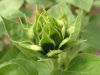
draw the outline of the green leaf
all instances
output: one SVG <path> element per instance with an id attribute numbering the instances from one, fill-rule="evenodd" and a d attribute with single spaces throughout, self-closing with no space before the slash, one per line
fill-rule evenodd
<path id="1" fill-rule="evenodd" d="M 13 60 L 13 62 L 19 64 L 21 68 L 22 65 L 23 69 L 26 69 L 27 74 L 30 75 L 38 75 L 37 69 L 35 68 L 36 66 L 36 62 L 34 61 L 25 59 L 19 58 L 20 59 Z"/>
<path id="2" fill-rule="evenodd" d="M 90 17 L 90 22 L 88 26 L 86 28 L 85 32 L 83 34 L 84 39 L 86 39 L 88 44 L 89 44 L 93 47 L 97 49 L 99 49 L 100 47 L 100 40 L 98 40 L 100 37 L 99 32 L 100 34 L 100 14 L 95 15 Z"/>
<path id="3" fill-rule="evenodd" d="M 24 14 L 21 14 L 24 15 L 25 14 L 26 15 L 25 16 L 23 16 L 24 18 L 26 16 L 26 17 L 31 17 L 33 15 L 33 11 L 32 8 L 28 8 L 24 7 L 20 9 L 22 13 L 23 11 Z"/>
<path id="4" fill-rule="evenodd" d="M 42 48 L 40 46 L 32 44 L 28 44 L 22 43 L 18 43 L 18 45 L 27 49 L 35 51 L 42 51 Z"/>
<path id="5" fill-rule="evenodd" d="M 47 54 L 48 57 L 52 57 L 57 55 L 61 53 L 63 51 L 59 50 L 49 50 L 51 51 L 47 53 Z"/>
<path id="6" fill-rule="evenodd" d="M 24 74 L 25 71 L 22 69 L 22 71 L 20 67 L 18 67 L 18 65 L 14 63 L 9 62 L 7 63 L 0 64 L 0 74 L 3 75 L 14 75 L 12 74 L 16 75 L 20 74 L 20 75 Z M 27 75 L 26 73 L 25 75 Z M 15 69 L 15 67 L 16 67 L 16 68 Z M 19 70 L 20 70 L 20 71 L 19 72 Z"/>
<path id="7" fill-rule="evenodd" d="M 3 19 L 6 31 L 8 32 L 9 36 L 10 39 L 16 41 L 25 41 L 29 40 L 25 33 L 25 31 L 24 27 L 22 23 L 19 23 L 8 20 L 4 18 Z"/>
<path id="8" fill-rule="evenodd" d="M 27 75 L 38 75 L 38 73 L 36 69 L 35 68 L 35 63 L 34 63 L 31 61 L 25 59 L 19 58 L 21 59 L 15 59 L 11 61 L 4 63 L 0 65 L 0 73 L 6 75 L 24 75 L 22 74 Z"/>
<path id="9" fill-rule="evenodd" d="M 15 45 L 26 58 L 36 60 L 40 59 L 42 56 L 42 54 L 38 52 L 35 50 L 35 51 L 31 49 L 28 47 L 29 48 L 25 47 L 24 47 L 18 44 L 15 44 Z"/>
<path id="10" fill-rule="evenodd" d="M 59 48 L 63 47 L 65 45 L 69 42 L 74 41 L 77 39 L 80 32 L 81 24 L 83 22 L 81 22 L 83 14 L 82 11 L 76 18 L 74 22 L 70 25 L 67 31 L 68 31 L 69 37 L 67 37 L 63 40 L 62 41 L 59 46 Z"/>
<path id="11" fill-rule="evenodd" d="M 12 45 L 13 46 L 9 46 L 3 51 L 6 51 L 2 54 L 4 55 L 0 58 L 0 63 L 8 61 L 12 59 L 17 58 L 17 56 L 18 56 L 20 52 L 16 47 Z"/>
<path id="12" fill-rule="evenodd" d="M 51 24 L 49 27 L 49 32 L 50 30 L 49 34 L 50 32 L 50 37 L 56 44 L 56 46 L 58 46 L 62 39 L 61 33 L 58 31 L 56 30 L 58 29 L 54 28 Z"/>
<path id="13" fill-rule="evenodd" d="M 93 5 L 96 7 L 100 7 L 100 1 L 99 0 L 95 0 L 97 1 L 94 1 Z"/>
<path id="14" fill-rule="evenodd" d="M 52 16 L 56 18 L 58 18 L 63 14 L 64 14 L 68 17 L 68 21 L 69 23 L 73 21 L 73 16 L 71 11 L 65 2 L 60 2 L 62 3 L 59 3 L 50 8 L 47 12 Z"/>
<path id="15" fill-rule="evenodd" d="M 34 0 L 34 2 L 38 7 L 42 7 L 47 8 L 51 6 L 57 2 L 54 0 Z"/>
<path id="16" fill-rule="evenodd" d="M 59 66 L 58 66 L 61 70 L 66 69 L 67 69 L 71 61 L 76 57 L 79 52 L 79 49 L 78 49 L 74 47 L 73 49 L 69 49 L 65 48 L 63 52 L 59 54 L 59 56 L 57 57 L 59 57 L 57 61 Z"/>
<path id="17" fill-rule="evenodd" d="M 84 10 L 88 12 L 89 12 L 92 6 L 93 2 L 93 0 L 86 0 L 88 1 L 84 0 L 66 0 L 67 2 L 72 4 L 77 7 L 79 7 L 79 8 Z"/>
<path id="18" fill-rule="evenodd" d="M 66 31 L 68 28 L 68 20 L 67 15 L 63 14 L 62 14 L 60 18 L 56 21 L 59 23 L 57 24 L 61 26 L 60 28 L 62 35 L 63 39 L 67 37 L 68 37 L 68 35 Z M 62 30 L 61 28 L 62 27 Z"/>
<path id="19" fill-rule="evenodd" d="M 69 40 L 69 38 L 65 38 L 64 41 L 63 39 L 59 46 L 59 48 L 60 48 L 66 44 Z"/>
<path id="20" fill-rule="evenodd" d="M 71 24 L 68 30 L 69 35 L 70 33 L 70 38 L 69 36 L 70 40 L 70 41 L 75 40 L 76 40 L 80 32 L 80 30 L 82 22 L 83 12 L 81 11 L 80 13 L 76 18 L 72 25 Z"/>
<path id="21" fill-rule="evenodd" d="M 33 26 L 34 26 L 33 29 L 34 33 L 33 31 L 34 35 L 34 38 L 33 36 L 34 42 L 35 44 L 39 44 L 39 42 L 42 32 L 42 26 L 44 22 L 43 17 L 41 14 L 40 15 L 38 11 L 36 11 L 36 13 L 35 22 Z"/>
<path id="22" fill-rule="evenodd" d="M 1 1 L 0 2 L 0 16 L 7 17 L 5 18 L 14 17 L 12 15 L 16 13 L 22 5 L 24 2 L 24 0 L 3 0 Z M 9 4 L 9 5 L 8 6 L 8 4 Z"/>
<path id="23" fill-rule="evenodd" d="M 50 75 L 63 75 L 63 71 L 59 69 L 54 69 L 51 73 Z"/>
<path id="24" fill-rule="evenodd" d="M 65 37 L 66 33 L 66 28 L 65 24 L 64 24 L 61 31 L 63 39 Z"/>
<path id="25" fill-rule="evenodd" d="M 63 75 L 100 75 L 100 70 L 99 72 L 100 66 L 100 58 L 97 57 L 92 55 L 86 54 L 81 54 L 77 56 L 70 64 L 68 70 L 67 69 Z"/>
<path id="26" fill-rule="evenodd" d="M 98 52 L 98 49 L 89 44 L 87 40 L 86 42 L 82 43 L 80 47 L 82 51 L 86 53 L 90 53 L 95 54 L 96 52 L 97 50 Z"/>
<path id="27" fill-rule="evenodd" d="M 4 19 L 6 29 L 9 35 L 11 41 L 22 53 L 23 54 L 30 59 L 30 58 L 34 58 L 37 59 L 38 57 L 38 53 L 34 53 L 35 51 L 39 51 L 43 49 L 40 49 L 41 47 L 34 45 L 31 43 L 29 38 L 26 34 L 25 32 L 27 31 L 23 29 L 26 29 L 22 26 L 24 25 L 20 23 L 17 23 Z M 32 44 L 29 44 L 30 43 Z M 23 46 L 24 46 L 24 47 L 23 48 Z"/>
<path id="28" fill-rule="evenodd" d="M 52 59 L 40 59 L 38 63 L 37 61 L 37 66 L 36 67 L 38 71 L 38 75 L 52 75 L 50 74 L 54 68 L 54 63 Z"/>

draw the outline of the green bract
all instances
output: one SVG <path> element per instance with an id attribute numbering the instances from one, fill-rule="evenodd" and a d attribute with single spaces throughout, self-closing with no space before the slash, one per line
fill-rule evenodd
<path id="1" fill-rule="evenodd" d="M 70 48 L 66 46 L 68 45 L 68 44 L 72 42 L 75 43 L 73 42 L 77 42 L 77 38 L 80 30 L 81 22 L 82 12 L 80 12 L 80 14 L 75 20 L 70 27 L 70 25 L 68 25 L 68 22 L 65 15 L 62 15 L 60 19 L 56 19 L 50 16 L 44 11 L 44 13 L 40 14 L 37 13 L 36 15 L 36 19 L 34 24 L 33 27 L 33 32 L 30 32 L 34 34 L 33 39 L 34 44 L 36 44 L 42 47 L 43 51 L 46 53 L 50 52 L 54 50 L 65 50 L 66 48 Z M 58 51 L 57 53 L 59 53 Z"/>

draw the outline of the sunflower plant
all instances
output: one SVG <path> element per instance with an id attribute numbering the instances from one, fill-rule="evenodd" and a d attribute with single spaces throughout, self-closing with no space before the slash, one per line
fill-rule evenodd
<path id="1" fill-rule="evenodd" d="M 0 75 L 81 75 L 79 74 L 86 75 L 98 75 L 100 74 L 99 69 L 96 69 L 100 63 L 100 59 L 97 57 L 89 54 L 83 53 L 81 53 L 81 44 L 82 44 L 86 41 L 81 38 L 80 37 L 80 32 L 82 23 L 83 15 L 83 11 L 80 11 L 79 14 L 75 17 L 71 23 L 69 23 L 67 16 L 64 14 L 61 15 L 58 19 L 51 16 L 44 10 L 42 13 L 36 12 L 34 23 L 28 23 L 28 22 L 24 24 L 21 21 L 21 19 L 19 22 L 15 22 L 10 20 L 8 20 L 2 17 L 4 24 L 5 30 L 7 31 L 10 42 L 10 44 L 8 50 L 4 56 L 2 58 L 0 62 Z M 93 69 L 90 71 L 88 70 Z"/>

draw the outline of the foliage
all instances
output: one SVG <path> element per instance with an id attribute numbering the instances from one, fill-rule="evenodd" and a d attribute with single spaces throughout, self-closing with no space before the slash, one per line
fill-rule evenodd
<path id="1" fill-rule="evenodd" d="M 99 68 L 100 70 L 100 58 L 97 56 L 93 55 L 89 53 L 91 50 L 94 52 L 96 51 L 93 49 L 99 49 L 100 47 L 99 46 L 100 44 L 98 39 L 100 38 L 99 34 L 100 30 L 99 24 L 100 14 L 93 15 L 89 13 L 93 5 L 99 8 L 99 2 L 98 0 L 92 1 L 94 0 L 86 0 L 88 1 L 80 0 L 40 0 L 11 0 L 1 0 L 0 3 L 0 15 L 2 19 L 0 25 L 0 39 L 1 39 L 4 32 L 7 32 L 10 44 L 6 47 L 2 44 L 4 42 L 0 41 L 0 75 L 100 75 Z M 26 17 L 25 13 L 30 14 L 30 12 L 27 13 L 26 10 L 27 10 L 24 5 L 27 3 L 31 3 L 33 6 L 37 6 L 36 13 L 34 21 L 34 23 L 23 21 L 23 16 L 24 18 Z M 11 19 L 16 18 L 20 21 L 13 20 Z M 37 9 L 42 9 L 42 12 Z M 72 10 L 73 7 L 76 10 Z M 7 5 L 9 2 L 9 6 Z M 29 17 L 28 14 L 27 17 Z"/>
<path id="2" fill-rule="evenodd" d="M 10 18 L 16 14 L 20 13 L 19 10 L 19 9 L 22 5 L 24 1 L 25 0 L 4 0 L 0 1 L 0 12 L 1 10 L 0 15 L 1 16 L 8 18 L 9 17 Z M 8 3 L 10 2 L 10 4 Z M 9 7 L 8 5 L 9 4 Z"/>

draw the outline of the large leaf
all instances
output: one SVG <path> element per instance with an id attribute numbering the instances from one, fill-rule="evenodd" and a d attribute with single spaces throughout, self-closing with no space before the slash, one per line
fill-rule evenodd
<path id="1" fill-rule="evenodd" d="M 53 59 L 41 59 L 38 63 L 37 61 L 37 66 L 36 67 L 38 71 L 38 75 L 52 75 L 50 74 L 54 68 L 54 64 L 52 60 Z"/>
<path id="2" fill-rule="evenodd" d="M 38 75 L 38 73 L 36 69 L 35 68 L 35 63 L 34 63 L 31 61 L 24 59 L 14 59 L 14 60 L 4 63 L 0 65 L 0 74 L 9 75 Z"/>
<path id="3" fill-rule="evenodd" d="M 86 0 L 88 1 L 84 0 L 55 0 L 59 3 L 63 2 L 67 2 L 77 7 L 86 11 L 90 11 L 91 8 L 93 3 L 93 0 Z M 94 5 L 98 5 L 97 6 L 99 5 L 99 1 L 97 1 L 99 0 L 95 1 Z M 97 2 L 98 2 L 98 3 L 97 4 Z"/>
<path id="4" fill-rule="evenodd" d="M 79 54 L 75 59 L 74 58 L 70 64 L 69 63 L 69 68 L 65 70 L 57 69 L 53 70 L 51 73 L 51 75 L 100 75 L 100 70 L 99 72 L 100 66 L 100 58 L 89 54 Z"/>
<path id="5" fill-rule="evenodd" d="M 95 47 L 88 43 L 88 42 L 89 41 L 83 43 L 83 45 L 82 43 L 80 47 L 82 51 L 87 53 L 91 53 L 95 54 L 96 50 L 97 52 L 98 50 L 99 49 Z M 98 52 L 98 53 L 99 53 L 100 52 Z"/>
<path id="6" fill-rule="evenodd" d="M 95 15 L 91 17 L 90 18 L 90 22 L 88 26 L 86 28 L 85 32 L 83 34 L 84 39 L 86 39 L 88 44 L 89 44 L 93 47 L 97 49 L 99 49 L 100 47 L 100 40 L 98 40 L 100 37 L 99 32 L 100 34 L 100 14 L 96 14 L 98 15 Z"/>
<path id="7" fill-rule="evenodd" d="M 95 7 L 100 7 L 100 0 L 97 0 L 93 3 Z"/>
<path id="8" fill-rule="evenodd" d="M 19 49 L 12 45 L 11 45 L 7 47 L 6 47 L 2 53 L 2 57 L 0 59 L 0 64 L 4 62 L 6 62 L 13 59 L 20 58 L 26 58 L 26 57 L 22 52 L 21 53 Z"/>
<path id="9" fill-rule="evenodd" d="M 38 75 L 38 73 L 35 67 L 36 67 L 36 62 L 34 61 L 29 60 L 25 59 L 20 59 L 20 58 L 15 60 L 12 62 L 19 64 L 21 68 L 22 65 L 23 69 L 26 69 L 27 74 L 30 75 Z"/>
<path id="10" fill-rule="evenodd" d="M 81 54 L 79 55 L 73 60 L 69 66 L 69 69 L 65 71 L 66 72 L 62 75 L 100 75 L 100 70 L 99 72 L 100 66 L 100 58 L 97 57 L 92 55 L 86 54 Z"/>
<path id="11" fill-rule="evenodd" d="M 1 54 L 3 54 L 1 58 L 0 59 L 0 63 L 7 61 L 8 61 L 17 57 L 17 55 L 21 52 L 14 46 L 10 46 L 6 48 L 5 48 L 4 52 Z"/>
<path id="12" fill-rule="evenodd" d="M 91 8 L 93 3 L 93 0 L 66 0 L 67 2 L 72 4 L 86 11 L 90 11 Z"/>
<path id="13" fill-rule="evenodd" d="M 10 39 L 14 40 L 15 41 L 27 41 L 28 39 L 26 35 L 25 36 L 25 32 L 24 25 L 21 23 L 19 23 L 5 19 L 3 17 L 4 25 L 5 23 L 5 28 L 9 35 Z"/>
<path id="14" fill-rule="evenodd" d="M 63 52 L 59 54 L 58 63 L 60 68 L 63 69 L 67 69 L 69 65 L 69 64 L 77 55 L 79 51 L 80 50 L 76 47 L 75 47 L 72 49 L 65 48 Z"/>
<path id="15" fill-rule="evenodd" d="M 48 10 L 48 13 L 54 17 L 57 18 L 61 17 L 62 14 L 66 14 L 64 15 L 68 16 L 68 21 L 72 22 L 73 18 L 72 12 L 71 12 L 69 8 L 65 2 L 60 2 L 62 3 L 59 3 L 55 5 Z"/>
<path id="16" fill-rule="evenodd" d="M 25 71 L 16 64 L 14 63 L 9 62 L 9 63 L 0 64 L 0 75 L 14 75 L 12 74 L 16 75 L 20 74 L 21 75 L 25 73 Z M 16 70 L 15 68 L 16 66 Z M 26 73 L 25 75 L 27 75 Z"/>
<path id="17" fill-rule="evenodd" d="M 12 17 L 12 15 L 16 13 L 16 11 L 17 13 L 20 7 L 21 7 L 24 2 L 24 0 L 4 0 L 0 1 L 0 16 L 6 17 L 7 18 Z"/>
<path id="18" fill-rule="evenodd" d="M 36 54 L 36 52 L 34 56 L 34 51 L 38 51 L 42 49 L 40 49 L 41 47 L 34 45 L 32 45 L 34 44 L 30 42 L 29 38 L 27 38 L 27 36 L 25 32 L 26 32 L 26 31 L 22 23 L 17 23 L 4 19 L 3 18 L 5 25 L 5 27 L 8 33 L 10 40 L 11 42 L 12 40 L 12 42 L 22 53 L 23 54 L 28 57 L 31 58 L 29 57 L 34 57 Z"/>
<path id="19" fill-rule="evenodd" d="M 29 47 L 30 45 L 28 44 L 28 45 L 24 43 L 22 44 L 18 42 L 18 43 L 15 43 L 16 46 L 20 50 L 21 54 L 23 54 L 26 58 L 35 60 L 40 59 L 42 57 L 42 54 L 40 52 L 36 52 L 39 51 L 38 49 L 42 47 L 40 47 L 37 49 L 36 47 L 33 48 L 33 47 L 31 47 L 31 48 Z M 25 48 L 24 46 L 26 46 Z M 32 45 L 31 45 L 32 46 Z M 34 46 L 34 45 L 33 46 Z M 37 46 L 38 47 L 38 46 Z"/>

